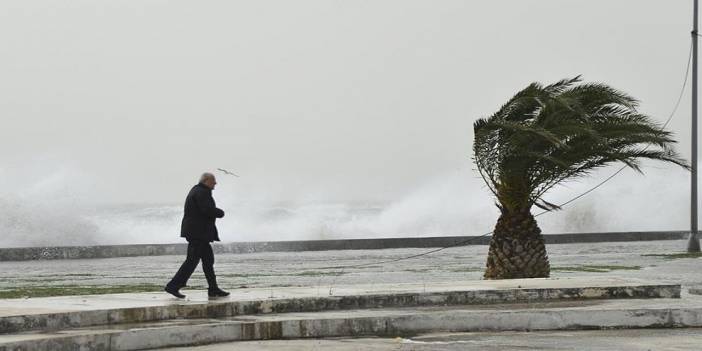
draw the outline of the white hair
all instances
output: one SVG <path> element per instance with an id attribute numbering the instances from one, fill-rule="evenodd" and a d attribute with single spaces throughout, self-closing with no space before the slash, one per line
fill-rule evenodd
<path id="1" fill-rule="evenodd" d="M 212 173 L 206 172 L 200 176 L 199 182 L 202 183 L 209 179 L 213 179 L 215 177 Z"/>

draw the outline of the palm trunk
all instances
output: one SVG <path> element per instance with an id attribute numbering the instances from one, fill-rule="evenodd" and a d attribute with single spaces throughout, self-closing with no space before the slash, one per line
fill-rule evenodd
<path id="1" fill-rule="evenodd" d="M 506 279 L 529 278 L 540 278 L 549 277 L 550 267 L 543 237 L 535 219 L 528 209 L 520 211 L 503 211 L 497 222 L 490 244 L 484 279 Z"/>

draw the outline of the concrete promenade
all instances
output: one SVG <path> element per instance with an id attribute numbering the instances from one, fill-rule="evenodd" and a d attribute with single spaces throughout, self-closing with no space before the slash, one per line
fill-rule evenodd
<path id="1" fill-rule="evenodd" d="M 130 350 L 237 341 L 233 349 L 246 349 L 244 345 L 281 346 L 270 338 L 304 338 L 286 343 L 285 350 L 324 348 L 333 349 L 442 350 L 459 350 L 467 344 L 486 345 L 490 341 L 518 349 L 518 341 L 508 342 L 498 335 L 486 334 L 485 330 L 506 332 L 530 330 L 537 339 L 517 338 L 537 350 L 548 349 L 547 339 L 571 346 L 551 349 L 577 349 L 563 333 L 592 328 L 690 328 L 686 329 L 664 329 L 696 341 L 702 307 L 700 292 L 702 256 L 685 254 L 685 240 L 556 244 L 548 246 L 553 280 L 511 281 L 480 281 L 487 247 L 482 245 L 452 248 L 426 256 L 384 264 L 378 263 L 428 251 L 416 248 L 373 250 L 313 251 L 295 253 L 275 252 L 217 255 L 216 267 L 222 285 L 234 293 L 230 300 L 208 301 L 204 294 L 204 278 L 199 270 L 190 284 L 188 301 L 176 300 L 160 291 L 184 257 L 180 256 L 131 257 L 99 259 L 0 262 L 0 295 L 17 297 L 0 299 L 0 351 L 35 350 L 84 350 Z M 618 335 L 591 334 L 592 344 L 607 345 L 603 340 L 635 340 L 635 331 L 622 339 Z M 103 294 L 102 288 L 117 289 L 128 294 Z M 333 266 L 367 264 L 359 268 L 338 269 Z M 350 337 L 354 339 L 324 340 L 308 338 Z M 433 337 L 426 333 L 459 333 Z M 649 283 L 659 297 L 649 295 Z M 680 351 L 682 340 L 672 340 Z"/>
<path id="2" fill-rule="evenodd" d="M 244 314 L 302 312 L 388 307 L 418 307 L 430 305 L 465 305 L 529 302 L 543 302 L 571 299 L 583 300 L 609 298 L 680 298 L 681 287 L 675 284 L 653 283 L 630 279 L 608 278 L 566 278 L 562 279 L 526 279 L 491 281 L 472 281 L 424 284 L 413 283 L 336 286 L 331 291 L 308 287 L 290 287 L 273 290 L 262 288 L 235 289 L 229 298 L 221 300 L 209 300 L 203 291 L 182 291 L 189 296 L 184 301 L 163 293 L 110 294 L 86 296 L 70 296 L 24 299 L 0 299 L 0 333 L 17 332 L 38 329 L 54 329 L 123 323 L 147 322 L 179 318 L 227 317 Z"/>
<path id="3" fill-rule="evenodd" d="M 455 281 L 473 281 L 481 279 L 488 247 L 477 245 L 452 248 L 421 257 L 384 264 L 377 263 L 423 253 L 428 249 L 406 249 L 321 251 L 311 251 L 295 253 L 279 252 L 268 252 L 244 254 L 218 254 L 215 265 L 219 282 L 225 289 L 238 289 L 242 287 L 271 289 L 275 295 L 280 288 L 293 287 L 312 287 L 323 292 L 340 285 L 379 284 L 401 284 L 412 282 L 427 284 Z M 163 285 L 172 277 L 185 256 L 166 256 L 68 260 L 0 262 L 0 298 L 11 298 L 109 293 L 162 291 Z M 702 286 L 702 274 L 698 274 L 702 258 L 685 255 L 686 240 L 659 241 L 616 242 L 549 245 L 548 251 L 554 278 L 590 277 L 597 276 L 627 277 L 681 284 L 686 287 Z M 202 271 L 198 268 L 188 285 L 193 289 L 205 289 L 206 283 Z M 367 264 L 361 267 L 336 270 L 333 266 Z"/>

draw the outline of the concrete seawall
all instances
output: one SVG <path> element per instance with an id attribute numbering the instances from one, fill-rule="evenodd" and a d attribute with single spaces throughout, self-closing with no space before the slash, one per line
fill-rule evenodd
<path id="1" fill-rule="evenodd" d="M 451 236 L 447 237 L 388 238 L 370 239 L 324 240 L 218 243 L 214 246 L 215 252 L 220 253 L 286 252 L 309 251 L 388 249 L 395 248 L 426 248 L 452 246 L 485 245 L 489 244 L 490 236 L 481 237 L 473 236 Z M 143 245 L 119 245 L 11 248 L 0 248 L 0 261 L 52 260 L 57 259 L 80 259 L 169 255 L 183 255 L 186 250 L 186 244 L 147 244 Z M 644 241 L 665 240 L 679 240 L 687 238 L 688 233 L 681 231 L 662 231 L 658 232 L 623 232 L 556 234 L 544 235 L 547 244 L 562 244 L 579 243 Z"/>

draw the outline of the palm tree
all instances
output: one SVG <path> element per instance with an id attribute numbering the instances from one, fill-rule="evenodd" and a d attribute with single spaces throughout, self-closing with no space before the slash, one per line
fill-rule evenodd
<path id="1" fill-rule="evenodd" d="M 503 279 L 549 277 L 550 268 L 543 237 L 531 210 L 532 205 L 548 211 L 560 209 L 557 205 L 544 200 L 544 194 L 556 185 L 568 180 L 585 176 L 602 167 L 619 162 L 641 173 L 640 159 L 650 159 L 673 163 L 689 169 L 686 161 L 678 156 L 672 147 L 675 142 L 671 133 L 655 123 L 647 116 L 637 112 L 637 99 L 601 83 L 582 83 L 579 76 L 547 85 L 533 83 L 515 95 L 492 116 L 474 122 L 474 159 L 481 176 L 496 199 L 496 203 L 501 213 L 491 239 L 484 278 L 489 279 Z"/>

